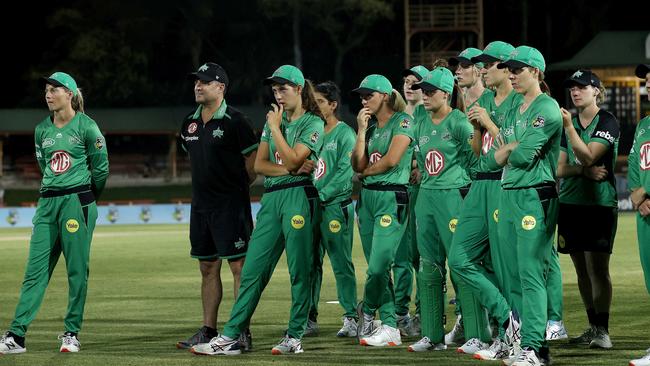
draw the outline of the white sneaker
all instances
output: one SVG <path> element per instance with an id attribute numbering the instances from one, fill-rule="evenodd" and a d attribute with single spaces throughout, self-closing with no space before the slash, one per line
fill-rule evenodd
<path id="1" fill-rule="evenodd" d="M 488 347 L 490 348 L 477 351 L 473 356 L 474 359 L 485 360 L 500 360 L 507 359 L 509 354 L 509 349 L 505 342 L 498 338 Z"/>
<path id="2" fill-rule="evenodd" d="M 70 333 L 66 332 L 58 336 L 58 338 L 61 342 L 60 352 L 65 353 L 75 353 L 80 351 L 80 343 L 75 334 Z"/>
<path id="3" fill-rule="evenodd" d="M 405 315 L 399 316 L 398 314 L 397 319 L 397 327 L 400 331 L 400 335 L 405 337 L 410 336 L 411 320 L 410 316 L 408 313 Z"/>
<path id="4" fill-rule="evenodd" d="M 19 345 L 15 340 L 13 336 L 10 336 L 10 332 L 6 332 L 0 339 L 0 354 L 17 354 L 26 352 L 26 348 Z"/>
<path id="5" fill-rule="evenodd" d="M 558 321 L 549 320 L 547 323 L 546 332 L 546 340 L 550 341 L 557 340 L 566 339 L 568 338 L 568 334 L 562 320 Z"/>
<path id="6" fill-rule="evenodd" d="M 425 336 L 417 342 L 411 345 L 409 345 L 408 350 L 410 352 L 420 352 L 432 350 L 436 351 L 448 349 L 446 345 L 442 343 L 437 344 L 433 344 L 428 337 Z"/>
<path id="7" fill-rule="evenodd" d="M 307 325 L 304 332 L 303 336 L 314 336 L 318 335 L 319 327 L 317 322 L 310 319 L 308 319 Z"/>
<path id="8" fill-rule="evenodd" d="M 279 344 L 272 348 L 272 355 L 278 355 L 294 353 L 302 353 L 305 351 L 302 347 L 301 340 L 286 335 L 281 340 Z"/>
<path id="9" fill-rule="evenodd" d="M 508 366 L 510 366 L 514 364 L 522 350 L 519 342 L 517 342 L 508 347 L 508 355 L 507 357 L 503 359 L 503 365 Z"/>
<path id="10" fill-rule="evenodd" d="M 461 353 L 468 354 L 472 355 L 481 350 L 487 350 L 490 346 L 490 345 L 481 341 L 477 338 L 472 338 L 466 342 L 460 347 L 457 348 L 457 353 Z"/>
<path id="11" fill-rule="evenodd" d="M 357 338 L 362 339 L 360 338 L 371 336 L 377 329 L 381 327 L 381 321 L 377 320 L 364 314 L 363 314 L 357 324 Z"/>
<path id="12" fill-rule="evenodd" d="M 629 366 L 650 366 L 650 348 L 646 350 L 646 355 L 640 359 L 636 359 L 632 360 L 629 362 Z"/>
<path id="13" fill-rule="evenodd" d="M 580 336 L 573 338 L 569 339 L 569 344 L 590 344 L 595 335 L 596 331 L 594 326 L 591 326 L 585 330 Z"/>
<path id="14" fill-rule="evenodd" d="M 534 350 L 524 349 L 519 353 L 516 359 L 512 366 L 542 366 Z"/>
<path id="15" fill-rule="evenodd" d="M 343 317 L 343 326 L 337 333 L 337 337 L 356 337 L 357 335 L 358 328 L 357 323 L 355 319 L 350 317 Z"/>
<path id="16" fill-rule="evenodd" d="M 376 346 L 380 347 L 385 346 L 398 346 L 402 344 L 399 330 L 390 326 L 386 325 L 382 325 L 374 331 L 371 335 L 361 338 L 360 344 L 366 346 Z"/>
<path id="17" fill-rule="evenodd" d="M 510 347 L 514 344 L 518 343 L 521 338 L 520 330 L 521 326 L 518 317 L 511 311 L 509 314 L 509 323 L 506 329 L 505 334 L 505 338 L 506 344 Z"/>
<path id="18" fill-rule="evenodd" d="M 589 344 L 589 348 L 598 348 L 609 349 L 613 346 L 608 333 L 604 327 L 596 327 L 595 334 L 593 338 Z"/>
<path id="19" fill-rule="evenodd" d="M 445 345 L 456 344 L 460 344 L 464 343 L 464 327 L 462 321 L 462 316 L 458 315 L 455 322 L 454 326 L 450 332 L 445 335 Z"/>
<path id="20" fill-rule="evenodd" d="M 200 343 L 191 347 L 189 352 L 199 355 L 236 355 L 241 354 L 241 351 L 239 339 L 228 340 L 221 335 L 216 336 L 218 337 L 214 337 L 207 343 Z"/>

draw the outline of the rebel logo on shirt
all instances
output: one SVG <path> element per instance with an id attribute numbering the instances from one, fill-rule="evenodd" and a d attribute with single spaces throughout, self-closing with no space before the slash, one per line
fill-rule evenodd
<path id="1" fill-rule="evenodd" d="M 483 133 L 482 142 L 482 151 L 484 155 L 488 153 L 491 148 L 492 148 L 494 139 L 493 138 L 488 132 Z"/>
<path id="2" fill-rule="evenodd" d="M 444 166 L 444 157 L 441 153 L 434 149 L 429 151 L 426 155 L 425 164 L 425 168 L 427 172 L 430 176 L 437 175 L 443 170 Z"/>
<path id="3" fill-rule="evenodd" d="M 317 163 L 317 165 L 314 171 L 314 178 L 318 180 L 319 179 L 324 176 L 324 175 L 326 172 L 326 164 L 324 160 L 323 159 L 319 159 Z"/>
<path id="4" fill-rule="evenodd" d="M 50 162 L 50 167 L 52 171 L 56 174 L 61 174 L 65 172 L 70 168 L 71 164 L 71 158 L 69 154 L 65 151 L 60 150 L 53 153 Z"/>
<path id="5" fill-rule="evenodd" d="M 276 164 L 283 165 L 283 162 L 281 158 L 279 153 L 276 151 L 274 154 L 274 159 L 275 157 Z"/>
<path id="6" fill-rule="evenodd" d="M 642 170 L 646 170 L 650 169 L 650 141 L 645 143 L 640 147 L 640 166 Z"/>
<path id="7" fill-rule="evenodd" d="M 611 143 L 613 143 L 615 139 L 609 132 L 610 131 L 597 131 L 595 134 L 596 137 L 599 137 L 604 139 L 610 142 Z"/>
<path id="8" fill-rule="evenodd" d="M 374 152 L 370 155 L 369 159 L 369 163 L 372 164 L 376 163 L 378 161 L 382 158 L 382 155 L 378 152 Z"/>
<path id="9" fill-rule="evenodd" d="M 191 134 L 195 133 L 198 127 L 197 123 L 195 122 L 191 122 L 193 123 L 190 123 L 187 129 L 188 133 Z"/>

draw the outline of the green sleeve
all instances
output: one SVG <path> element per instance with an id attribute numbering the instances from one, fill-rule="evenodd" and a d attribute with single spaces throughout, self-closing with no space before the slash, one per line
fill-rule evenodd
<path id="1" fill-rule="evenodd" d="M 35 154 L 38 165 L 42 174 L 43 174 L 44 171 L 46 166 L 46 160 L 44 156 L 41 147 L 42 140 L 40 136 L 40 130 L 37 126 L 37 128 L 35 131 Z"/>
<path id="2" fill-rule="evenodd" d="M 316 152 L 320 151 L 322 144 L 322 138 L 324 131 L 324 121 L 317 116 L 313 116 L 306 121 L 304 126 L 301 130 L 296 142 L 304 145 L 309 148 L 312 152 Z"/>
<path id="3" fill-rule="evenodd" d="M 458 143 L 459 149 L 459 161 L 462 167 L 472 176 L 474 173 L 474 168 L 479 160 L 472 150 L 471 143 L 474 131 L 465 114 L 459 112 L 459 117 L 456 121 L 453 131 L 454 137 Z"/>
<path id="4" fill-rule="evenodd" d="M 354 174 L 351 165 L 351 155 L 355 145 L 356 137 L 352 129 L 346 128 L 339 141 L 337 156 L 337 167 L 334 175 L 325 187 L 322 188 L 319 193 L 322 202 L 327 202 L 335 198 L 346 190 L 350 188 L 353 175 Z"/>
<path id="5" fill-rule="evenodd" d="M 512 166 L 517 168 L 526 169 L 533 165 L 542 155 L 542 149 L 551 137 L 556 134 L 562 127 L 562 121 L 559 108 L 552 103 L 548 103 L 541 106 L 535 113 L 531 113 L 531 120 L 527 121 L 527 128 L 520 140 L 518 145 L 511 153 L 508 161 Z"/>
<path id="6" fill-rule="evenodd" d="M 96 199 L 100 196 L 104 188 L 109 172 L 109 164 L 107 150 L 104 136 L 101 133 L 98 127 L 95 123 L 91 123 L 86 129 L 85 140 L 85 147 L 91 173 L 91 186 Z"/>
<path id="7" fill-rule="evenodd" d="M 405 113 L 401 113 L 401 116 L 399 116 L 398 123 L 394 125 L 393 130 L 393 137 L 400 135 L 404 135 L 410 138 L 412 142 L 414 139 L 414 125 L 412 117 Z"/>
<path id="8" fill-rule="evenodd" d="M 271 138 L 271 134 L 267 123 L 265 122 L 261 137 L 260 141 L 263 142 L 269 143 L 269 142 Z"/>
<path id="9" fill-rule="evenodd" d="M 631 191 L 641 186 L 639 175 L 640 164 L 639 161 L 639 148 L 636 137 L 638 129 L 640 124 L 638 124 L 635 132 L 635 136 L 632 147 L 629 153 L 628 158 L 628 168 L 627 179 L 628 189 Z"/>

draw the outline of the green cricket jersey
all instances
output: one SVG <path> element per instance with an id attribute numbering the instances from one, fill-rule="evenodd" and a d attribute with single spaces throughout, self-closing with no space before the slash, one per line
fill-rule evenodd
<path id="1" fill-rule="evenodd" d="M 646 192 L 650 192 L 650 116 L 647 116 L 638 123 L 635 133 L 633 145 L 628 158 L 628 187 L 631 189 L 635 189 L 643 186 Z"/>
<path id="2" fill-rule="evenodd" d="M 557 165 L 562 128 L 562 119 L 559 106 L 555 100 L 546 94 L 542 93 L 534 99 L 522 114 L 519 107 L 512 110 L 501 128 L 501 133 L 506 143 L 517 141 L 519 145 L 511 152 L 507 163 L 503 168 L 502 188 L 506 189 L 527 188 L 556 182 Z M 494 158 L 494 148 L 488 155 L 486 160 L 488 169 L 495 169 L 499 167 Z"/>
<path id="3" fill-rule="evenodd" d="M 485 108 L 494 124 L 501 129 L 508 114 L 511 110 L 520 106 L 523 101 L 523 96 L 513 90 L 512 90 L 501 103 L 497 106 L 495 102 L 496 93 L 485 93 L 475 102 L 481 107 Z M 476 171 L 488 173 L 500 171 L 502 168 L 491 169 L 487 167 L 484 157 L 491 149 L 495 138 L 489 134 L 486 130 L 482 130 L 481 158 L 476 166 Z"/>
<path id="4" fill-rule="evenodd" d="M 317 152 L 321 149 L 322 141 L 322 137 L 324 130 L 324 121 L 318 116 L 309 112 L 304 113 L 301 117 L 294 121 L 289 122 L 285 112 L 282 117 L 280 129 L 288 145 L 293 148 L 298 144 L 304 145 L 310 149 L 311 153 L 307 159 L 317 161 Z M 286 176 L 265 177 L 264 186 L 268 188 L 278 185 L 311 180 L 310 176 L 302 176 L 284 175 Z M 269 143 L 269 160 L 274 163 L 282 165 L 282 161 L 280 155 L 276 150 L 268 124 L 265 124 L 260 141 Z"/>
<path id="5" fill-rule="evenodd" d="M 484 91 L 478 99 L 466 107 L 466 110 L 469 111 L 473 106 L 478 104 L 480 106 L 484 108 L 486 108 L 480 103 L 494 98 L 495 94 L 495 92 L 485 87 Z"/>
<path id="6" fill-rule="evenodd" d="M 71 121 L 61 128 L 55 126 L 50 115 L 35 127 L 35 139 L 36 157 L 43 176 L 40 191 L 53 190 L 62 190 L 85 185 L 91 185 L 96 196 L 99 196 L 103 189 L 108 176 L 109 166 L 107 151 L 105 140 L 94 120 L 85 114 L 77 111 Z"/>
<path id="7" fill-rule="evenodd" d="M 470 183 L 469 170 L 473 167 L 477 160 L 471 148 L 471 141 L 473 133 L 473 128 L 464 113 L 454 108 L 438 125 L 433 123 L 428 113 L 424 114 L 418 113 L 417 130 L 415 136 L 418 143 L 420 157 L 424 162 L 424 172 L 420 186 L 429 189 L 450 189 L 464 187 Z"/>
<path id="8" fill-rule="evenodd" d="M 353 129 L 344 122 L 339 122 L 336 126 L 323 136 L 322 147 L 319 153 L 319 157 L 317 166 L 314 171 L 314 184 L 318 190 L 320 198 L 322 202 L 328 204 L 340 202 L 350 198 L 352 191 L 352 183 L 353 171 L 351 165 L 351 156 L 356 140 L 356 135 Z"/>
<path id="9" fill-rule="evenodd" d="M 376 122 L 367 128 L 366 135 L 366 148 L 370 166 L 380 160 L 388 151 L 393 138 L 398 135 L 404 135 L 413 140 L 413 128 L 412 118 L 407 114 L 403 112 L 395 112 L 384 126 L 385 127 L 379 128 Z M 363 184 L 405 185 L 408 184 L 410 176 L 412 151 L 411 144 L 403 155 L 399 163 L 394 167 L 383 173 L 363 178 Z"/>
<path id="10" fill-rule="evenodd" d="M 572 123 L 580 137 L 587 145 L 592 142 L 597 142 L 607 147 L 607 151 L 593 166 L 604 166 L 607 171 L 607 178 L 601 181 L 595 181 L 581 175 L 564 178 L 561 185 L 559 198 L 561 203 L 585 205 L 595 205 L 613 207 L 618 207 L 614 169 L 617 156 L 619 137 L 619 125 L 613 114 L 601 109 L 587 127 L 583 128 L 576 117 L 572 118 Z M 570 142 L 563 132 L 561 142 L 561 150 L 567 154 L 568 164 L 572 166 L 582 165 L 575 155 Z"/>

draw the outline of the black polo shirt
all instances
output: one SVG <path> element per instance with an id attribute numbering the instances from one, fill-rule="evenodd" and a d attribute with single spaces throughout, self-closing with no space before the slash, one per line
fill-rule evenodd
<path id="1" fill-rule="evenodd" d="M 258 142 L 248 118 L 238 110 L 227 105 L 225 99 L 219 108 L 208 122 L 204 124 L 201 118 L 202 105 L 198 107 L 196 111 L 185 118 L 180 131 L 180 145 L 189 153 L 192 175 L 192 210 L 209 210 L 219 208 L 224 199 L 234 197 L 249 200 L 249 179 L 245 167 L 245 157 L 258 147 Z"/>

